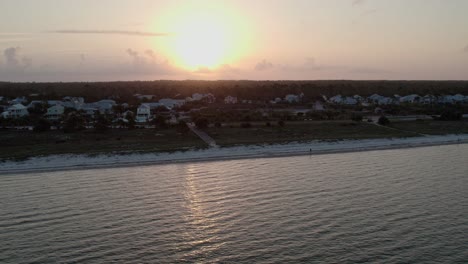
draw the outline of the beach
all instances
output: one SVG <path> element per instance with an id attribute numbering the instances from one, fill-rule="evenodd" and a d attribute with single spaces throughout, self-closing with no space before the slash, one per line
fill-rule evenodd
<path id="1" fill-rule="evenodd" d="M 453 144 L 468 144 L 468 133 L 459 135 L 427 136 L 421 137 L 377 139 L 297 142 L 283 144 L 261 145 L 240 146 L 181 151 L 166 153 L 122 154 L 111 154 L 91 156 L 83 155 L 57 155 L 34 157 L 20 161 L 5 161 L 0 164 L 0 174 L 58 171 L 67 170 L 123 167 L 134 166 L 139 166 L 174 163 L 215 161 L 224 160 L 279 157 L 302 155 L 316 155 L 338 153 L 406 148 L 422 147 Z"/>

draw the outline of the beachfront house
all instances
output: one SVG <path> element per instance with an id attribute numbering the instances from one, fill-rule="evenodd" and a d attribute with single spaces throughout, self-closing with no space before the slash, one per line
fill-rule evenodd
<path id="1" fill-rule="evenodd" d="M 60 119 L 63 115 L 65 111 L 65 107 L 59 104 L 53 106 L 48 108 L 45 117 L 50 120 L 56 120 Z"/>
<path id="2" fill-rule="evenodd" d="M 137 113 L 135 121 L 138 123 L 144 123 L 148 122 L 152 119 L 151 110 L 151 106 L 148 104 L 141 104 L 137 109 Z"/>
<path id="3" fill-rule="evenodd" d="M 8 118 L 19 118 L 30 115 L 29 114 L 29 113 L 26 106 L 25 106 L 21 104 L 16 104 L 7 108 L 7 111 L 3 112 L 2 115 L 3 117 Z"/>

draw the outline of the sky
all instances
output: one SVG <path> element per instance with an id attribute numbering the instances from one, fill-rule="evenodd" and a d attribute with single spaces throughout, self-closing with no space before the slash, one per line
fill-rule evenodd
<path id="1" fill-rule="evenodd" d="M 57 81 L 98 81 L 174 79 L 283 80 L 349 79 L 388 80 L 468 80 L 468 1 L 464 0 L 224 0 L 98 0 L 0 0 L 0 81 L 40 82 Z"/>

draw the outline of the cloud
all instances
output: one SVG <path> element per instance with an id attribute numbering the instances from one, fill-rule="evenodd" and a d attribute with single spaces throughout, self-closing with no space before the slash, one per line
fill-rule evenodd
<path id="1" fill-rule="evenodd" d="M 153 37 L 164 37 L 172 35 L 170 33 L 150 32 L 136 31 L 114 30 L 56 30 L 54 31 L 47 31 L 48 33 L 65 34 L 93 34 L 114 35 L 123 35 L 134 36 Z"/>
<path id="2" fill-rule="evenodd" d="M 9 67 L 15 67 L 19 65 L 19 61 L 17 57 L 19 55 L 17 55 L 19 51 L 19 47 L 11 47 L 4 50 L 4 55 L 6 62 L 6 66 Z"/>
<path id="3" fill-rule="evenodd" d="M 263 71 L 271 69 L 275 66 L 270 62 L 264 59 L 260 62 L 256 64 L 255 69 L 255 70 L 259 71 Z"/>
<path id="4" fill-rule="evenodd" d="M 32 63 L 32 59 L 28 57 L 25 56 L 21 57 L 20 52 L 20 47 L 11 47 L 6 49 L 5 49 L 3 53 L 5 60 L 5 65 L 8 70 L 16 70 L 28 68 Z"/>
<path id="5" fill-rule="evenodd" d="M 358 6 L 362 5 L 367 1 L 365 0 L 353 0 L 352 5 L 353 6 Z"/>

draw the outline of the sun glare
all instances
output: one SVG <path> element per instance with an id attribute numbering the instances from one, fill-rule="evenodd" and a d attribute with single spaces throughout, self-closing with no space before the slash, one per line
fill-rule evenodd
<path id="1" fill-rule="evenodd" d="M 186 24 L 182 25 L 179 31 L 176 33 L 174 47 L 176 53 L 181 63 L 188 68 L 206 67 L 211 68 L 222 64 L 228 55 L 228 44 L 227 29 L 223 28 L 223 25 L 209 18 L 200 17 L 196 18 L 195 17 L 190 21 L 186 21 Z"/>
<path id="2" fill-rule="evenodd" d="M 230 13 L 224 8 L 220 7 L 212 7 L 209 9 L 202 9 L 198 7 L 192 7 L 175 13 L 166 23 L 168 28 L 172 34 L 169 49 L 171 50 L 172 58 L 177 65 L 188 70 L 207 69 L 214 69 L 222 65 L 232 63 L 239 58 L 245 50 L 245 46 L 248 41 L 245 28 L 243 27 L 242 20 Z"/>

